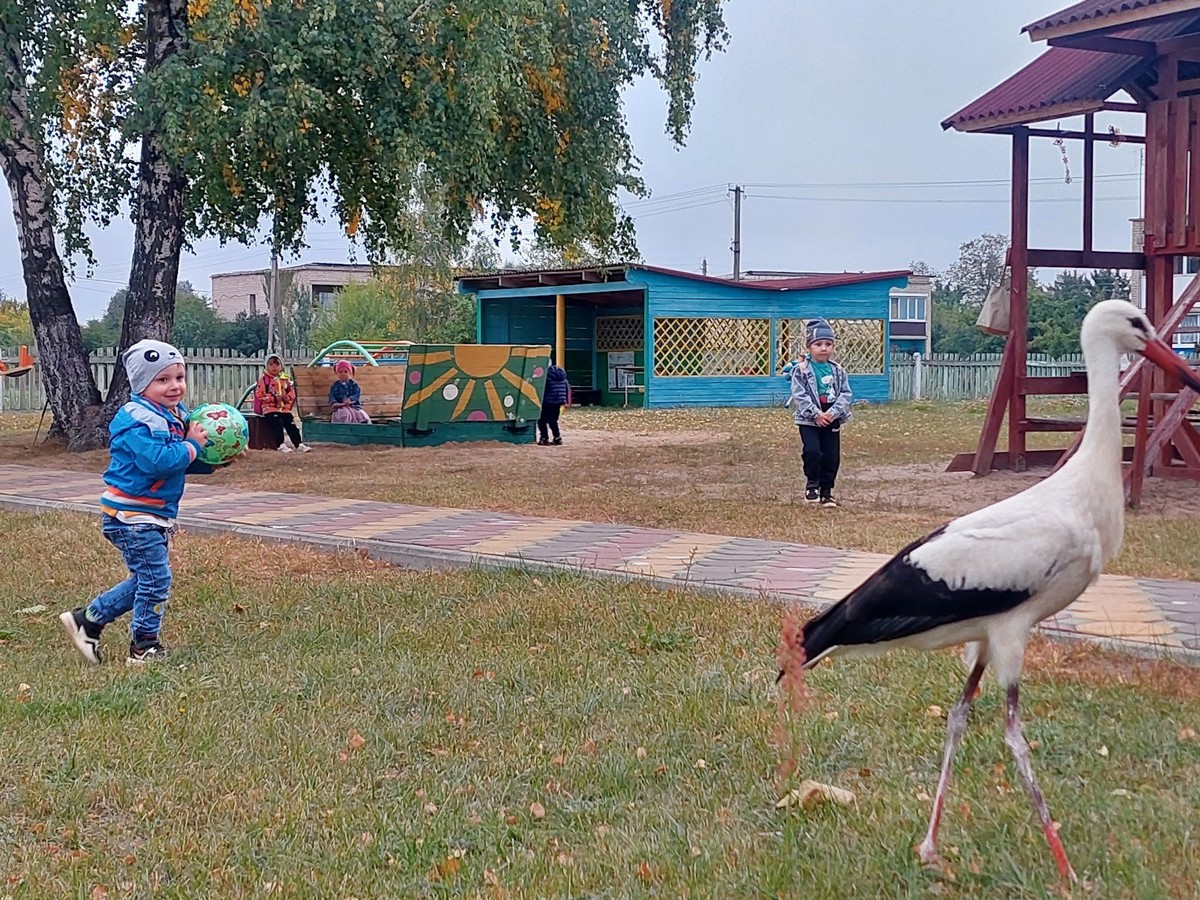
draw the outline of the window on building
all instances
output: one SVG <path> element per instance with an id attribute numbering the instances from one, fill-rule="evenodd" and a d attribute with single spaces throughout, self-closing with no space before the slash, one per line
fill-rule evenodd
<path id="1" fill-rule="evenodd" d="M 912 295 L 895 295 L 890 298 L 890 317 L 892 321 L 926 321 L 926 296 L 922 293 Z"/>
<path id="2" fill-rule="evenodd" d="M 1200 273 L 1200 257 L 1190 256 L 1187 257 L 1177 256 L 1173 258 L 1174 274 L 1178 275 L 1187 274 L 1195 274 Z"/>
<path id="3" fill-rule="evenodd" d="M 257 309 L 257 301 L 256 294 L 251 293 L 249 296 L 249 314 L 253 316 L 258 314 Z"/>
<path id="4" fill-rule="evenodd" d="M 325 309 L 331 309 L 335 304 L 338 296 L 344 289 L 344 285 L 313 285 L 311 288 L 314 306 Z"/>
<path id="5" fill-rule="evenodd" d="M 1195 331 L 1189 331 L 1187 332 L 1177 332 L 1174 336 L 1174 342 L 1176 346 L 1194 346 L 1200 343 L 1200 335 Z M 1200 329 L 1200 314 L 1193 313 L 1184 317 L 1180 325 L 1180 329 Z"/>

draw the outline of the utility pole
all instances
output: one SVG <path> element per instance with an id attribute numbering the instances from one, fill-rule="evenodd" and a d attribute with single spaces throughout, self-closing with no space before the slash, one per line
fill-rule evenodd
<path id="1" fill-rule="evenodd" d="M 734 222 L 733 239 L 731 247 L 733 254 L 733 280 L 738 281 L 740 277 L 741 245 L 740 236 L 741 202 L 743 188 L 736 184 L 733 188 L 734 198 Z"/>
<path id="2" fill-rule="evenodd" d="M 280 328 L 280 312 L 278 303 L 279 297 L 279 259 L 276 249 L 272 246 L 271 271 L 268 302 L 268 333 L 267 337 L 268 353 L 274 353 L 279 352 L 279 343 L 276 337 L 276 330 Z"/>

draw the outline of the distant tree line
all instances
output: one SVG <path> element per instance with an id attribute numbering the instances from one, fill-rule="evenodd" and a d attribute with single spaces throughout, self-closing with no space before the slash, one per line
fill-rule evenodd
<path id="1" fill-rule="evenodd" d="M 266 347 L 267 319 L 266 315 L 248 315 L 242 312 L 232 321 L 222 320 L 210 306 L 207 300 L 196 292 L 188 281 L 180 281 L 176 289 L 174 322 L 171 337 L 172 343 L 181 348 L 218 348 L 234 350 L 246 356 L 260 355 Z M 90 351 L 105 348 L 114 348 L 118 346 L 128 290 L 123 287 L 111 297 L 102 316 L 87 322 L 82 330 L 85 346 Z"/>
<path id="2" fill-rule="evenodd" d="M 1002 280 L 1009 238 L 999 234 L 985 234 L 961 245 L 959 258 L 941 274 L 922 262 L 911 264 L 914 273 L 933 275 L 931 348 L 934 352 L 964 355 L 1002 352 L 1005 338 L 988 334 L 977 327 L 976 322 L 988 291 Z M 1028 352 L 1060 356 L 1079 352 L 1079 328 L 1086 311 L 1097 301 L 1113 298 L 1129 299 L 1131 287 L 1129 277 L 1117 270 L 1096 270 L 1086 273 L 1061 271 L 1050 284 L 1043 284 L 1038 279 L 1036 269 L 1030 269 L 1028 275 Z"/>

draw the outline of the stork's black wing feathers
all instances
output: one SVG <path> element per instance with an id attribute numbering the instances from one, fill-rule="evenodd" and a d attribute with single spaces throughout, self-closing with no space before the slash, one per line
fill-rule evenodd
<path id="1" fill-rule="evenodd" d="M 911 552 L 943 535 L 944 527 L 906 546 L 874 574 L 842 600 L 809 621 L 803 628 L 803 647 L 806 660 L 813 661 L 835 646 L 870 644 L 897 639 L 928 631 L 939 626 L 1012 610 L 1032 594 L 1028 589 L 1002 589 L 982 587 L 952 587 L 943 580 L 935 580 L 921 567 L 910 560 Z"/>

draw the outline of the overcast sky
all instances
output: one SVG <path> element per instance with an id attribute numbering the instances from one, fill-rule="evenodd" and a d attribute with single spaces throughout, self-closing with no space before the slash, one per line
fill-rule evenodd
<path id="1" fill-rule="evenodd" d="M 652 198 L 625 203 L 637 223 L 640 250 L 649 264 L 698 271 L 706 259 L 710 275 L 731 273 L 732 200 L 729 185 L 743 184 L 741 269 L 823 271 L 895 270 L 921 259 L 941 270 L 955 260 L 959 245 L 985 232 L 1008 232 L 1009 138 L 942 131 L 939 123 L 1043 51 L 1020 33 L 1021 26 L 1069 4 L 1042 0 L 917 0 L 908 4 L 879 0 L 824 4 L 782 0 L 728 0 L 726 16 L 731 38 L 727 51 L 701 66 L 691 132 L 684 148 L 675 148 L 665 134 L 665 99 L 652 83 L 638 84 L 627 95 L 628 122 Z M 1060 151 L 1048 140 L 1033 141 L 1032 245 L 1076 248 L 1080 242 L 1081 147 L 1067 143 L 1073 183 L 1066 184 Z M 1139 146 L 1098 144 L 1096 246 L 1102 249 L 1129 249 L 1129 219 L 1139 211 Z M 90 278 L 81 273 L 72 290 L 80 320 L 98 317 L 111 295 L 127 282 L 133 227 L 124 221 L 95 236 L 98 267 Z M 268 266 L 268 249 L 204 241 L 182 259 L 180 277 L 207 295 L 213 273 Z M 0 183 L 0 291 L 24 297 L 18 249 L 7 188 Z M 346 261 L 347 244 L 330 222 L 311 227 L 308 251 L 283 263 Z M 1141 128 L 1133 117 L 1111 116 L 1097 124 Z"/>

